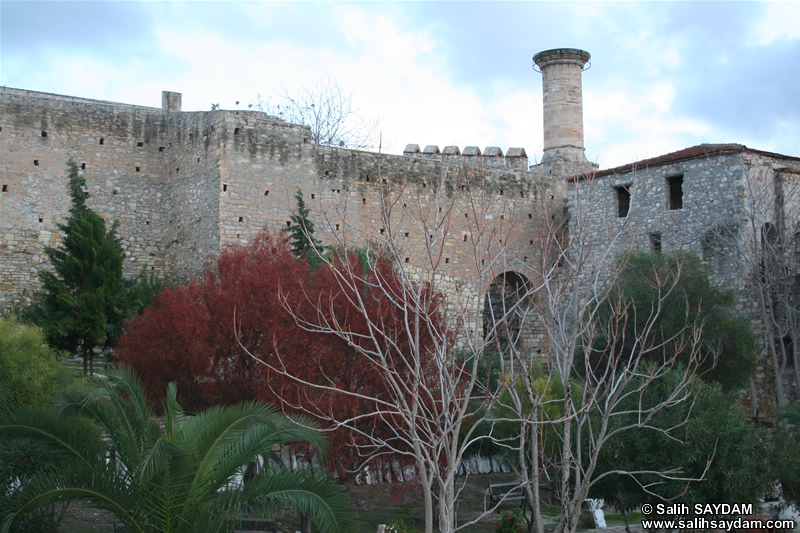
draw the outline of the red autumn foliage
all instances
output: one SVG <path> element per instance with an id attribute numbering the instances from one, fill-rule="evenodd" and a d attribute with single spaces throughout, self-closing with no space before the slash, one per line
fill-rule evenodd
<path id="1" fill-rule="evenodd" d="M 406 294 L 389 261 L 379 261 L 372 274 L 344 289 L 326 265 L 311 272 L 305 261 L 294 258 L 285 239 L 264 231 L 247 246 L 229 246 L 215 262 L 208 264 L 201 277 L 186 286 L 166 288 L 143 314 L 129 323 L 116 351 L 116 360 L 135 368 L 151 398 L 160 398 L 169 382 L 176 382 L 182 405 L 192 412 L 214 405 L 258 399 L 280 406 L 286 413 L 302 412 L 326 419 L 343 420 L 375 411 L 376 400 L 388 399 L 386 383 L 373 361 L 336 335 L 309 332 L 297 326 L 287 306 L 299 316 L 335 319 L 342 329 L 360 335 L 350 341 L 368 352 L 380 344 L 398 373 L 410 372 L 406 358 L 410 350 L 403 314 Z M 360 463 L 354 443 L 365 444 L 363 436 L 340 429 L 332 432 L 329 456 L 343 477 Z M 391 438 L 391 414 L 362 420 L 357 424 L 362 431 Z M 303 381 L 364 394 L 364 399 L 302 385 Z M 285 368 L 294 380 L 272 371 L 246 353 Z M 368 310 L 369 320 L 352 302 L 361 297 Z M 346 264 L 360 270 L 358 256 L 347 254 Z M 434 309 L 440 300 L 428 289 L 426 295 Z M 431 333 L 426 329 L 419 333 L 424 340 Z M 376 290 L 374 286 L 379 279 L 384 290 Z"/>

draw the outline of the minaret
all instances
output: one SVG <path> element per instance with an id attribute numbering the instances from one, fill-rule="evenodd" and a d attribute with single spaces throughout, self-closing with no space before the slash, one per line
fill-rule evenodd
<path id="1" fill-rule="evenodd" d="M 588 163 L 585 156 L 583 127 L 582 90 L 582 70 L 590 58 L 590 54 L 583 50 L 564 48 L 540 52 L 533 57 L 533 61 L 542 74 L 543 94 L 544 151 L 541 165 L 545 167 L 561 167 L 568 172 L 574 168 L 575 173 L 591 170 L 595 166 Z"/>

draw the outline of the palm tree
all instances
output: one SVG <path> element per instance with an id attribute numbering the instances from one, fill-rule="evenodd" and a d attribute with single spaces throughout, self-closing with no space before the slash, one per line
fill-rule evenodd
<path id="1" fill-rule="evenodd" d="M 263 403 L 252 402 L 226 407 L 213 407 L 194 417 L 186 417 L 177 401 L 174 383 L 168 387 L 163 419 L 156 417 L 135 374 L 125 368 L 115 377 L 97 380 L 98 388 L 90 393 L 62 393 L 54 409 L 47 411 L 22 409 L 0 413 L 0 440 L 24 439 L 45 449 L 48 466 L 18 489 L 1 524 L 6 533 L 18 519 L 48 504 L 73 500 L 85 500 L 93 507 L 111 512 L 133 532 L 222 532 L 235 530 L 235 519 L 246 510 L 271 504 L 294 507 L 301 514 L 311 515 L 322 532 L 352 531 L 352 519 L 343 493 L 330 479 L 314 471 L 265 468 L 242 487 L 237 482 L 246 466 L 260 456 L 268 457 L 275 443 L 306 441 L 322 451 L 326 442 L 309 420 L 291 421 Z"/>

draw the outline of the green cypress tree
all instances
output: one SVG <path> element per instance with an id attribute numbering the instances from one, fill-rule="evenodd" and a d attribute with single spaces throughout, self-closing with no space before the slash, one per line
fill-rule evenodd
<path id="1" fill-rule="evenodd" d="M 116 223 L 108 232 L 102 218 L 86 206 L 88 195 L 84 178 L 78 174 L 77 165 L 70 159 L 68 163 L 69 191 L 73 203 L 66 223 L 57 225 L 64 235 L 60 246 L 44 248 L 54 272 L 44 271 L 40 276 L 42 283 L 43 328 L 51 345 L 72 352 L 81 351 L 83 357 L 84 375 L 93 374 L 93 348 L 109 341 L 109 331 L 116 329 L 124 317 L 120 305 L 123 296 L 122 265 L 124 254 L 116 232 Z"/>
<path id="2" fill-rule="evenodd" d="M 295 196 L 296 202 L 296 212 L 290 217 L 291 225 L 286 229 L 289 233 L 292 250 L 294 255 L 299 258 L 305 258 L 309 265 L 313 268 L 317 267 L 320 262 L 319 252 L 322 250 L 322 245 L 314 236 L 314 224 L 309 218 L 310 210 L 306 207 L 302 191 L 299 187 Z"/>

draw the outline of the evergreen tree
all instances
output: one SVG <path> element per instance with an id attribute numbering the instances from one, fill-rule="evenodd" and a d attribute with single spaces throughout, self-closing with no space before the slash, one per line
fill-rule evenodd
<path id="1" fill-rule="evenodd" d="M 306 207 L 302 191 L 299 187 L 295 196 L 296 202 L 296 213 L 290 217 L 291 224 L 287 229 L 290 235 L 290 240 L 293 254 L 297 257 L 306 259 L 310 267 L 314 268 L 320 264 L 319 257 L 319 252 L 322 247 L 321 243 L 314 237 L 314 224 L 308 217 L 310 210 Z"/>
<path id="2" fill-rule="evenodd" d="M 119 304 L 123 298 L 122 264 L 124 256 L 116 231 L 116 224 L 108 232 L 102 218 L 86 206 L 88 195 L 85 179 L 79 175 L 77 165 L 70 159 L 68 163 L 69 192 L 73 203 L 66 223 L 57 225 L 64 235 L 61 245 L 56 247 L 46 247 L 45 252 L 54 270 L 42 272 L 40 276 L 42 283 L 43 328 L 51 345 L 72 352 L 81 351 L 84 364 L 84 375 L 93 373 L 93 348 L 109 341 L 109 332 L 118 328 L 124 316 Z"/>

